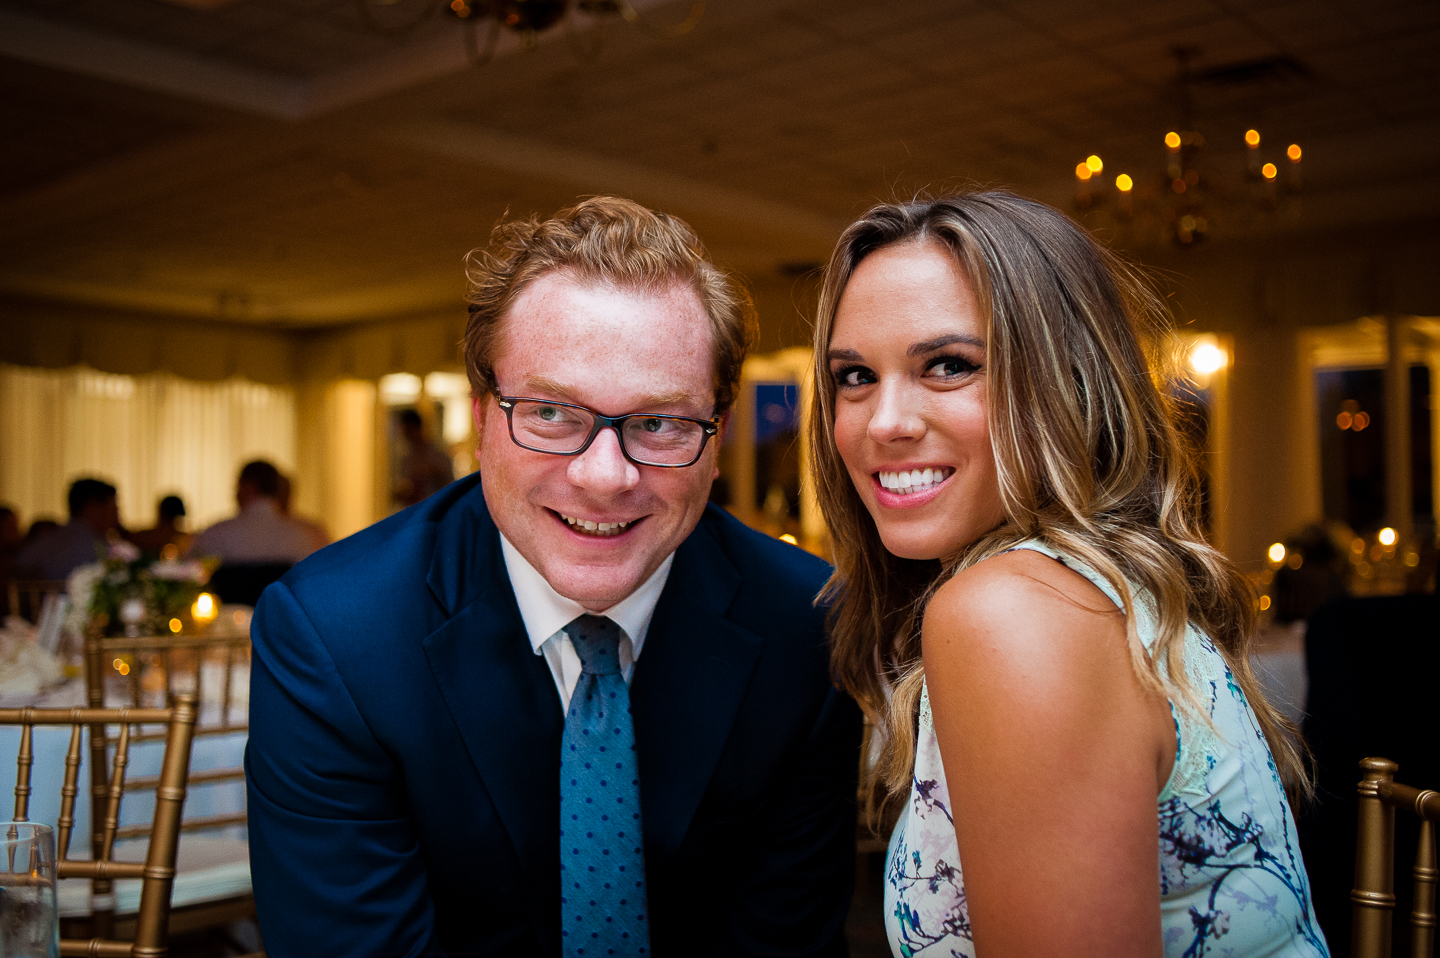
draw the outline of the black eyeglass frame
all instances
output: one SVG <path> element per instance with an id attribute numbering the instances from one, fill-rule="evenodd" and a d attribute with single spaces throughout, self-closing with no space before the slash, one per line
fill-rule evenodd
<path id="1" fill-rule="evenodd" d="M 579 404 L 523 397 L 496 395 L 497 403 L 505 411 L 510 435 L 516 445 L 529 451 L 558 456 L 579 456 L 587 450 L 601 430 L 608 427 L 614 429 L 622 455 L 633 464 L 658 468 L 684 468 L 694 465 L 702 456 L 709 439 L 718 433 L 721 416 L 710 420 L 664 414 L 636 413 L 613 417 L 604 415 L 588 407 Z M 574 452 L 560 452 L 538 448 L 521 442 L 515 435 L 513 423 L 514 408 L 517 402 L 529 402 L 581 410 L 595 418 L 588 436 Z M 654 463 L 639 459 L 630 454 L 624 440 L 623 424 L 630 419 L 659 419 L 692 423 L 702 426 L 702 438 L 694 458 L 684 463 Z"/>

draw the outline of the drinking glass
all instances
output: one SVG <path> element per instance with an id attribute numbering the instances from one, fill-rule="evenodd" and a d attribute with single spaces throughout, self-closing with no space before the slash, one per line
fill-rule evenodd
<path id="1" fill-rule="evenodd" d="M 0 958 L 59 958 L 59 934 L 56 889 L 55 842 L 53 830 L 48 825 L 26 822 L 0 822 Z"/>

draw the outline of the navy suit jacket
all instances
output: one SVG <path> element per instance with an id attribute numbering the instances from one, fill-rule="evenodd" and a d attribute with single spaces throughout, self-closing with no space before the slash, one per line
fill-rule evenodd
<path id="1" fill-rule="evenodd" d="M 261 931 L 271 957 L 560 955 L 559 760 L 564 716 L 547 662 L 530 648 L 477 475 L 310 558 L 264 592 L 253 622 L 251 729 L 247 757 L 251 866 Z M 678 551 L 632 678 L 653 954 L 658 955 L 844 955 L 842 926 L 853 880 L 854 801 L 860 727 L 858 711 L 830 682 L 821 611 L 811 605 L 828 567 L 807 553 L 754 532 L 712 505 Z"/>

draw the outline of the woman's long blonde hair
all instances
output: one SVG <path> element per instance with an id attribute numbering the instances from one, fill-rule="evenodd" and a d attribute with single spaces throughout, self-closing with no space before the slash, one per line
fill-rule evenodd
<path id="1" fill-rule="evenodd" d="M 1263 698 L 1247 658 L 1257 616 L 1253 587 L 1226 557 L 1204 541 L 1196 456 L 1176 426 L 1173 405 L 1158 389 L 1145 343 L 1158 343 L 1167 316 L 1146 281 L 1058 211 L 998 190 L 876 206 L 844 232 L 825 270 L 815 334 L 815 396 L 808 421 L 819 501 L 833 536 L 836 569 L 823 596 L 831 601 L 832 668 L 883 737 L 875 776 L 885 804 L 908 793 L 913 772 L 917 712 L 923 680 L 920 633 L 925 604 L 939 584 L 957 571 L 1035 537 L 1087 564 L 1105 578 L 1124 601 L 1131 662 L 1142 684 L 1207 720 L 1183 667 L 1185 629 L 1192 621 L 1214 641 L 1254 710 L 1291 796 L 1309 788 L 1303 759 L 1286 730 L 1294 728 Z M 887 551 L 841 460 L 834 438 L 835 382 L 826 359 L 839 301 L 856 267 L 870 253 L 899 242 L 933 243 L 947 250 L 965 272 L 987 319 L 988 423 L 1006 521 L 956 554 L 932 561 L 903 560 Z M 1131 582 L 1153 600 L 1159 635 L 1148 652 L 1136 633 Z"/>

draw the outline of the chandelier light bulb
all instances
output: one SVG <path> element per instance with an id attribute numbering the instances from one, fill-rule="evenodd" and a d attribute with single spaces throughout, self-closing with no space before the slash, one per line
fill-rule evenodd
<path id="1" fill-rule="evenodd" d="M 1278 171 L 1274 163 L 1265 163 L 1261 171 L 1266 180 L 1272 180 L 1276 178 Z"/>
<path id="2" fill-rule="evenodd" d="M 1093 174 L 1090 168 L 1085 162 L 1078 164 L 1075 170 L 1076 177 L 1082 182 L 1090 180 Z"/>
<path id="3" fill-rule="evenodd" d="M 1395 529 L 1391 527 L 1385 527 L 1379 531 L 1377 538 L 1381 545 L 1386 546 L 1393 546 L 1397 540 L 1397 533 Z"/>
<path id="4" fill-rule="evenodd" d="M 1287 149 L 1287 156 L 1292 162 L 1297 163 L 1302 159 L 1302 150 L 1298 144 L 1291 144 Z"/>
<path id="5" fill-rule="evenodd" d="M 1181 145 L 1181 139 L 1178 133 L 1172 131 L 1165 134 L 1165 143 L 1168 148 L 1173 151 L 1179 149 Z"/>
<path id="6" fill-rule="evenodd" d="M 1276 542 L 1271 545 L 1268 550 L 1268 557 L 1272 563 L 1278 564 L 1284 561 L 1288 552 L 1282 543 Z"/>
<path id="7" fill-rule="evenodd" d="M 1133 179 L 1127 174 L 1122 173 L 1116 177 L 1115 184 L 1117 188 L 1122 192 L 1129 192 L 1133 187 Z"/>
<path id="8" fill-rule="evenodd" d="M 1103 171 L 1103 162 L 1099 156 L 1093 154 L 1086 159 L 1085 164 L 1092 173 L 1099 173 Z"/>
<path id="9" fill-rule="evenodd" d="M 1245 134 L 1245 141 L 1248 146 L 1253 149 L 1260 145 L 1261 138 L 1259 132 L 1254 129 L 1248 129 Z"/>

